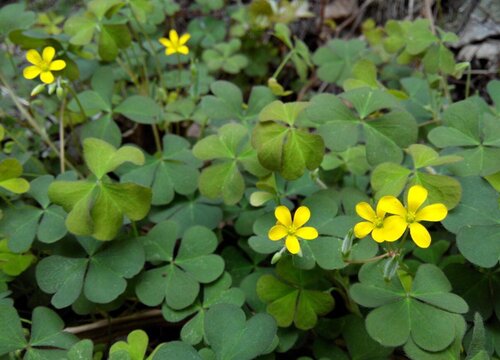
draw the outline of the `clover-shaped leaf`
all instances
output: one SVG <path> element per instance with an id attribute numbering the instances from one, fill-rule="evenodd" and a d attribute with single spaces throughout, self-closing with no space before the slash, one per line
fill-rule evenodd
<path id="1" fill-rule="evenodd" d="M 28 181 L 20 177 L 23 172 L 22 166 L 17 159 L 11 158 L 7 158 L 0 162 L 0 188 L 2 188 L 16 194 L 21 194 L 26 192 L 29 190 L 30 186 Z"/>
<path id="2" fill-rule="evenodd" d="M 146 160 L 146 164 L 132 170 L 121 177 L 121 181 L 128 181 L 152 188 L 152 205 L 159 205 L 168 204 L 174 197 L 175 192 L 184 195 L 192 194 L 197 188 L 199 174 L 197 168 L 201 166 L 201 162 L 194 157 L 189 149 L 189 142 L 183 138 L 175 135 L 166 135 L 163 139 L 163 153 L 158 157 L 151 157 Z"/>
<path id="3" fill-rule="evenodd" d="M 371 337 L 383 345 L 388 346 L 399 346 L 407 343 L 410 339 L 419 347 L 428 351 L 441 351 L 448 347 L 454 340 L 456 336 L 455 328 L 448 325 L 455 322 L 456 314 L 462 314 L 468 311 L 467 303 L 457 295 L 450 293 L 452 287 L 446 277 L 438 267 L 430 264 L 425 264 L 420 266 L 410 286 L 404 286 L 398 277 L 394 277 L 389 281 L 384 280 L 383 273 L 383 262 L 362 265 L 359 275 L 360 283 L 354 284 L 349 291 L 351 296 L 359 305 L 375 308 L 366 318 L 366 328 Z"/>
<path id="4" fill-rule="evenodd" d="M 214 95 L 208 95 L 203 97 L 201 103 L 201 108 L 210 119 L 219 120 L 240 120 L 247 123 L 255 120 L 263 107 L 275 99 L 270 89 L 263 86 L 259 86 L 253 87 L 247 105 L 243 104 L 243 96 L 239 87 L 227 81 L 217 81 L 210 84 L 210 89 Z"/>
<path id="5" fill-rule="evenodd" d="M 148 261 L 161 265 L 145 272 L 140 277 L 136 286 L 136 292 L 141 302 L 153 307 L 164 302 L 172 309 L 179 310 L 191 305 L 197 297 L 200 290 L 200 283 L 209 283 L 215 280 L 222 274 L 224 267 L 224 261 L 220 256 L 213 253 L 217 246 L 217 237 L 208 229 L 201 226 L 194 226 L 185 231 L 178 251 L 174 257 L 174 247 L 178 239 L 179 231 L 177 224 L 168 220 L 157 225 L 142 239 L 146 252 L 146 257 Z"/>
<path id="6" fill-rule="evenodd" d="M 104 304 L 112 301 L 125 291 L 127 284 L 126 280 L 134 276 L 142 269 L 145 260 L 143 246 L 134 239 L 121 240 L 105 245 L 90 238 L 79 238 L 80 244 L 84 247 L 86 254 L 82 254 L 78 257 L 67 257 L 59 255 L 52 255 L 41 260 L 38 264 L 36 270 L 37 283 L 44 292 L 54 294 L 50 302 L 57 308 L 62 308 L 73 304 L 82 293 L 90 301 Z"/>
<path id="7" fill-rule="evenodd" d="M 266 314 L 259 313 L 255 315 L 247 321 L 245 313 L 240 308 L 235 305 L 229 304 L 216 304 L 207 312 L 205 320 L 205 332 L 208 343 L 215 353 L 218 360 L 248 360 L 253 359 L 267 351 L 273 342 L 277 329 L 276 324 L 272 317 Z M 226 321 L 231 318 L 230 322 Z"/>
<path id="8" fill-rule="evenodd" d="M 410 113 L 402 110 L 394 97 L 383 90 L 362 87 L 344 93 L 340 96 L 351 103 L 356 111 L 354 114 L 343 102 L 340 98 L 330 94 L 322 94 L 314 97 L 306 111 L 305 117 L 318 127 L 318 132 L 323 138 L 327 147 L 334 151 L 344 151 L 357 144 L 360 139 L 366 143 L 366 152 L 368 163 L 376 165 L 386 161 L 400 163 L 404 157 L 401 149 L 415 143 L 417 136 L 417 123 Z M 390 109 L 389 113 L 379 113 L 383 109 Z"/>
<path id="9" fill-rule="evenodd" d="M 295 268 L 290 258 L 280 260 L 276 268 L 277 277 L 270 275 L 264 275 L 257 281 L 257 293 L 260 299 L 267 303 L 267 310 L 276 320 L 280 327 L 287 327 L 294 323 L 296 327 L 303 330 L 307 330 L 313 328 L 316 324 L 318 319 L 318 315 L 324 315 L 330 312 L 334 306 L 334 299 L 328 291 L 325 291 L 326 285 L 317 280 L 321 278 L 321 272 L 317 270 L 306 271 Z"/>
<path id="10" fill-rule="evenodd" d="M 232 74 L 237 74 L 248 65 L 248 57 L 238 53 L 241 47 L 241 41 L 238 39 L 233 39 L 226 43 L 219 43 L 208 49 L 203 52 L 202 57 L 203 61 L 207 64 L 208 69 L 211 71 L 222 70 L 225 72 Z"/>
<path id="11" fill-rule="evenodd" d="M 359 40 L 344 40 L 334 39 L 336 40 L 331 40 L 324 46 L 319 48 L 314 54 L 312 58 L 313 62 L 318 66 L 318 76 L 321 80 L 341 85 L 343 81 L 352 76 L 351 75 L 352 69 L 357 60 L 361 58 L 366 52 L 366 42 Z"/>
<path id="12" fill-rule="evenodd" d="M 148 359 L 155 360 L 175 359 L 190 360 L 204 360 L 193 347 L 183 342 L 179 341 L 174 341 L 170 342 L 161 344 L 155 349 L 153 353 Z"/>
<path id="13" fill-rule="evenodd" d="M 488 268 L 493 267 L 497 264 L 500 259 L 500 244 L 498 240 L 498 235 L 500 232 L 500 211 L 498 207 L 498 202 L 499 194 L 485 181 L 478 177 L 472 177 L 459 178 L 463 189 L 463 193 L 461 202 L 454 211 L 449 214 L 447 218 L 443 221 L 443 225 L 450 231 L 457 234 L 457 244 L 460 251 L 468 260 L 477 265 Z"/>
<path id="14" fill-rule="evenodd" d="M 67 232 L 64 221 L 66 215 L 63 209 L 57 205 L 51 204 L 47 194 L 47 190 L 54 178 L 50 175 L 44 175 L 37 178 L 31 182 L 29 194 L 37 201 L 41 208 L 27 205 L 18 207 L 9 208 L 5 213 L 5 217 L 0 226 L 0 231 L 8 238 L 8 245 L 11 250 L 18 253 L 27 251 L 30 247 L 35 237 L 40 241 L 46 243 L 52 243 L 62 238 Z"/>
<path id="15" fill-rule="evenodd" d="M 232 123 L 224 125 L 220 128 L 217 135 L 209 135 L 198 142 L 193 149 L 193 154 L 198 158 L 202 160 L 216 160 L 209 166 L 202 171 L 199 181 L 200 192 L 205 196 L 209 198 L 217 198 L 222 197 L 225 203 L 231 205 L 235 204 L 242 198 L 245 187 L 245 181 L 239 169 L 240 166 L 255 175 L 260 176 L 266 175 L 267 171 L 260 166 L 257 160 L 255 152 L 250 145 L 249 140 L 248 131 L 246 127 L 239 124 Z"/>
<path id="16" fill-rule="evenodd" d="M 31 264 L 35 262 L 36 258 L 33 254 L 29 253 L 21 254 L 16 254 L 11 252 L 7 245 L 7 241 L 8 240 L 4 239 L 0 241 L 0 271 L 3 271 L 7 275 L 12 276 L 16 276 L 20 274 L 28 268 Z"/>
<path id="17" fill-rule="evenodd" d="M 55 312 L 45 307 L 38 307 L 33 310 L 31 325 L 31 331 L 29 339 L 26 339 L 23 329 L 21 325 L 21 321 L 16 311 L 12 306 L 0 304 L 0 356 L 19 350 L 26 350 L 24 359 L 49 359 L 64 358 L 68 349 L 79 340 L 74 335 L 63 331 L 64 323 Z"/>
<path id="18" fill-rule="evenodd" d="M 151 189 L 131 183 L 123 183 L 119 184 L 113 183 L 106 173 L 114 170 L 125 162 L 131 162 L 139 165 L 144 163 L 144 154 L 138 149 L 131 146 L 125 146 L 117 150 L 111 145 L 101 140 L 87 137 L 84 141 L 84 155 L 87 165 L 97 178 L 97 181 L 88 180 L 80 181 L 56 181 L 51 184 L 48 190 L 49 197 L 54 203 L 62 206 L 68 213 L 65 223 L 69 231 L 77 235 L 90 235 L 100 240 L 110 240 L 115 237 L 122 225 L 124 215 L 134 221 L 144 218 L 149 211 L 151 200 Z"/>
<path id="19" fill-rule="evenodd" d="M 190 344 L 195 345 L 202 341 L 205 335 L 204 330 L 204 325 L 206 313 L 213 305 L 222 303 L 227 304 L 232 304 L 238 306 L 242 306 L 245 301 L 245 297 L 241 289 L 237 288 L 231 287 L 231 277 L 228 273 L 224 273 L 221 277 L 214 282 L 203 287 L 203 297 L 187 308 L 177 311 L 170 308 L 165 302 L 162 309 L 164 317 L 167 321 L 176 322 L 180 321 L 193 314 L 197 313 L 183 325 L 180 336 L 182 340 Z"/>
<path id="20" fill-rule="evenodd" d="M 147 334 L 142 330 L 134 330 L 128 334 L 127 341 L 119 341 L 113 344 L 109 350 L 110 360 L 117 360 L 125 358 L 132 360 L 143 360 L 145 356 L 148 345 L 149 339 Z"/>
<path id="21" fill-rule="evenodd" d="M 417 184 L 424 186 L 429 192 L 429 203 L 443 202 L 449 210 L 455 208 L 458 204 L 460 200 L 462 191 L 460 183 L 454 178 L 444 175 L 425 172 L 428 167 L 439 166 L 457 162 L 463 159 L 455 155 L 440 156 L 434 149 L 422 144 L 411 144 L 406 151 L 412 159 L 414 168 L 413 171 L 404 166 L 392 163 L 383 163 L 377 166 L 372 173 L 371 184 L 376 193 L 376 199 L 386 195 L 399 196 L 405 188 L 407 184 L 411 186 Z"/>
<path id="22" fill-rule="evenodd" d="M 496 160 L 500 155 L 500 127 L 498 118 L 491 114 L 487 109 L 481 99 L 475 98 L 470 98 L 465 100 L 457 102 L 449 106 L 443 113 L 443 125 L 432 129 L 428 136 L 430 141 L 436 146 L 440 148 L 451 148 L 454 154 L 463 157 L 463 161 L 450 165 L 449 168 L 456 174 L 460 176 L 480 175 L 485 176 L 493 174 L 500 170 L 500 163 Z"/>
<path id="23" fill-rule="evenodd" d="M 306 169 L 313 170 L 319 167 L 323 158 L 324 152 L 324 143 L 322 138 L 318 135 L 309 133 L 306 129 L 301 129 L 294 126 L 300 113 L 306 108 L 307 104 L 299 102 L 294 103 L 284 104 L 280 101 L 276 101 L 264 107 L 259 116 L 260 123 L 255 127 L 252 136 L 252 144 L 256 150 L 260 163 L 266 168 L 273 171 L 278 171 L 285 179 L 292 180 L 296 179 L 302 176 Z"/>

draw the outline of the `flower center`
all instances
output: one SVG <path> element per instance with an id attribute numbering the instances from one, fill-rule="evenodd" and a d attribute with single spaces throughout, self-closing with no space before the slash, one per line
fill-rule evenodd
<path id="1" fill-rule="evenodd" d="M 292 225 L 288 227 L 287 226 L 288 235 L 292 236 L 295 235 L 297 229 Z"/>
<path id="2" fill-rule="evenodd" d="M 50 69 L 50 62 L 45 62 L 47 61 L 42 60 L 38 65 L 41 71 L 44 72 L 49 71 Z"/>
<path id="3" fill-rule="evenodd" d="M 411 212 L 408 211 L 406 215 L 406 221 L 407 223 L 411 223 L 415 222 L 415 214 Z"/>
<path id="4" fill-rule="evenodd" d="M 376 228 L 382 228 L 383 226 L 383 219 L 379 217 L 376 217 L 374 221 L 374 224 Z"/>

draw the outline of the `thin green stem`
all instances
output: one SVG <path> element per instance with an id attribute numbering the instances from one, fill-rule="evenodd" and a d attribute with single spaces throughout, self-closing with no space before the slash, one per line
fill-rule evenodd
<path id="1" fill-rule="evenodd" d="M 344 259 L 344 263 L 345 262 L 349 264 L 363 264 L 380 260 L 381 259 L 385 258 L 391 255 L 391 252 L 387 252 L 387 253 L 373 257 L 365 259 L 359 260 L 354 260 Z"/>
<path id="2" fill-rule="evenodd" d="M 60 108 L 59 127 L 59 140 L 60 162 L 60 172 L 61 174 L 65 172 L 65 140 L 64 119 L 64 112 L 66 104 L 66 95 L 64 95 L 63 99 L 62 99 Z"/>
<path id="3" fill-rule="evenodd" d="M 160 136 L 158 128 L 156 125 L 157 124 L 152 124 L 152 130 L 157 152 L 162 153 L 162 145 Z"/>
<path id="4" fill-rule="evenodd" d="M 8 93 L 14 104 L 20 113 L 23 117 L 33 129 L 42 139 L 55 153 L 60 158 L 60 153 L 57 147 L 51 140 L 46 133 L 44 128 L 40 126 L 36 120 L 33 117 L 20 102 L 17 96 L 12 89 L 10 85 L 0 73 L 0 81 L 4 86 L 6 88 Z M 65 160 L 67 165 L 78 173 L 79 173 L 75 166 L 66 159 Z"/>
<path id="5" fill-rule="evenodd" d="M 277 78 L 284 67 L 290 59 L 295 51 L 296 50 L 291 50 L 287 55 L 282 61 L 274 73 L 273 72 L 272 78 L 277 79 Z"/>
<path id="6" fill-rule="evenodd" d="M 179 53 L 176 53 L 177 61 L 177 68 L 178 72 L 177 77 L 177 94 L 180 94 L 181 84 L 181 74 L 182 66 L 180 61 L 180 57 Z"/>
<path id="7" fill-rule="evenodd" d="M 465 94 L 465 98 L 468 98 L 470 94 L 470 90 L 471 78 L 472 71 L 470 63 L 469 63 L 467 71 L 466 83 Z"/>
<path id="8" fill-rule="evenodd" d="M 140 30 L 146 39 L 147 42 L 150 48 L 151 52 L 153 56 L 153 60 L 155 64 L 156 71 L 159 78 L 161 87 L 163 88 L 164 86 L 164 81 L 160 65 L 157 58 L 156 53 L 155 53 L 153 44 L 149 36 L 146 32 L 142 26 L 142 25 L 138 20 L 134 12 L 132 11 L 131 10 L 132 15 L 138 26 Z M 139 41 L 138 37 L 137 38 Z"/>
<path id="9" fill-rule="evenodd" d="M 77 94 L 73 88 L 74 85 L 72 83 L 72 86 L 66 86 L 66 88 L 71 94 L 75 100 L 77 104 L 82 115 L 86 118 L 87 116 L 84 109 L 82 104 L 79 99 Z"/>

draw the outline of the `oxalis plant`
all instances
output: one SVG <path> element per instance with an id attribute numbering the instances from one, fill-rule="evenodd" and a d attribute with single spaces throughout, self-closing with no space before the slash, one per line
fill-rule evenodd
<path id="1" fill-rule="evenodd" d="M 356 38 L 334 37 L 326 22 L 322 28 L 332 39 L 299 36 L 298 21 L 311 21 L 313 7 L 305 1 L 256 1 L 247 2 L 150 0 L 94 0 L 42 10 L 36 3 L 13 2 L 0 8 L 0 199 L 0 359 L 136 360 L 357 359 L 469 360 L 500 359 L 500 81 L 494 79 L 478 90 L 471 87 L 471 64 L 457 62 L 449 46 L 459 39 L 425 19 L 391 20 L 381 25 L 367 19 Z"/>

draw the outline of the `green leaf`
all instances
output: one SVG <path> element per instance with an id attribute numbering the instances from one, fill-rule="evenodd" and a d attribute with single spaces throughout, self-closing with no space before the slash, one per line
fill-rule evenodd
<path id="1" fill-rule="evenodd" d="M 362 265 L 359 275 L 360 283 L 353 285 L 350 290 L 351 297 L 358 303 L 364 306 L 377 308 L 368 314 L 366 321 L 367 330 L 371 337 L 385 346 L 399 346 L 405 344 L 411 339 L 421 348 L 428 351 L 442 351 L 452 343 L 456 335 L 455 329 L 449 326 L 455 319 L 454 313 L 464 313 L 468 311 L 468 305 L 459 296 L 449 293 L 451 286 L 446 277 L 437 266 L 429 264 L 421 265 L 418 269 L 410 289 L 403 288 L 400 280 L 393 277 L 389 283 L 383 279 L 383 262 Z"/>
<path id="2" fill-rule="evenodd" d="M 455 234 L 463 227 L 469 228 L 476 225 L 493 225 L 500 224 L 500 211 L 498 207 L 498 203 L 499 195 L 487 182 L 478 177 L 468 177 L 464 178 L 459 178 L 463 190 L 461 202 L 442 222 L 446 229 Z"/>
<path id="3" fill-rule="evenodd" d="M 83 147 L 85 162 L 94 175 L 99 179 L 109 172 L 113 171 L 122 164 L 126 162 L 130 162 L 137 165 L 141 165 L 145 162 L 144 155 L 140 149 L 132 146 L 123 146 L 117 150 L 116 148 L 102 140 L 94 138 L 88 138 L 84 140 Z"/>
<path id="4" fill-rule="evenodd" d="M 114 242 L 98 250 L 94 253 L 89 253 L 87 257 L 76 257 L 72 258 L 55 255 L 42 259 L 38 264 L 36 270 L 37 283 L 43 291 L 53 295 L 51 302 L 57 308 L 63 308 L 74 303 L 83 291 L 86 298 L 95 303 L 108 303 L 112 301 L 125 291 L 127 284 L 125 280 L 134 276 L 142 269 L 144 262 L 144 252 L 140 243 L 133 239 Z"/>
<path id="5" fill-rule="evenodd" d="M 386 195 L 398 196 L 404 189 L 411 173 L 411 171 L 405 167 L 392 163 L 382 163 L 373 170 L 371 178 L 371 186 L 376 192 L 376 198 L 378 199 Z"/>
<path id="6" fill-rule="evenodd" d="M 134 95 L 127 98 L 119 105 L 114 109 L 114 113 L 118 113 L 123 115 L 131 120 L 141 124 L 153 124 L 158 122 L 160 116 L 162 111 L 161 107 L 151 98 L 149 97 L 138 95 Z"/>
<path id="7" fill-rule="evenodd" d="M 378 110 L 397 108 L 398 106 L 395 98 L 389 93 L 381 90 L 365 88 L 360 88 L 358 89 L 354 89 L 347 92 L 343 93 L 341 97 L 349 101 L 354 107 L 361 119 L 365 119 L 369 115 Z"/>
<path id="8" fill-rule="evenodd" d="M 252 137 L 252 145 L 257 149 L 257 153 L 260 163 L 267 169 L 280 172 L 285 179 L 292 180 L 296 179 L 302 176 L 306 169 L 313 170 L 320 166 L 324 153 L 324 142 L 320 136 L 303 130 L 285 127 L 274 122 L 264 122 L 257 125 L 254 130 Z"/>
<path id="9" fill-rule="evenodd" d="M 457 245 L 461 253 L 471 262 L 479 266 L 486 268 L 494 267 L 500 259 L 500 244 L 497 237 L 500 235 L 500 224 L 495 225 L 479 225 L 468 227 L 464 227 L 457 233 Z"/>
<path id="10" fill-rule="evenodd" d="M 151 187 L 152 191 L 152 205 L 158 205 L 168 204 L 173 200 L 175 192 L 184 195 L 192 194 L 198 188 L 198 182 L 199 174 L 197 169 L 201 164 L 200 160 L 195 159 L 189 148 L 189 142 L 183 138 L 175 135 L 166 134 L 163 139 L 163 152 L 161 157 L 148 157 L 144 166 L 138 167 L 128 172 L 121 177 L 122 181 L 126 182 L 130 181 L 144 186 Z"/>
<path id="11" fill-rule="evenodd" d="M 24 193 L 28 191 L 30 187 L 28 181 L 20 177 L 23 172 L 22 166 L 17 159 L 11 158 L 7 158 L 0 162 L 0 187 L 5 189 L 16 194 L 20 194 Z"/>
<path id="12" fill-rule="evenodd" d="M 157 347 L 152 355 L 151 360 L 176 359 L 189 360 L 203 360 L 197 352 L 193 347 L 185 343 L 178 341 L 174 341 L 162 344 Z"/>
<path id="13" fill-rule="evenodd" d="M 156 225 L 143 240 L 148 261 L 156 261 L 161 260 L 163 265 L 143 273 L 138 282 L 136 288 L 137 295 L 142 302 L 151 306 L 157 305 L 165 301 L 170 308 L 177 310 L 185 308 L 193 303 L 199 292 L 200 287 L 199 283 L 209 283 L 218 278 L 223 273 L 224 263 L 221 257 L 212 253 L 217 246 L 217 240 L 214 234 L 207 228 L 200 226 L 191 227 L 185 232 L 180 244 L 180 248 L 174 260 L 173 247 L 178 236 L 178 227 L 173 223 L 167 221 Z"/>
<path id="14" fill-rule="evenodd" d="M 85 90 L 77 95 L 78 100 L 81 104 L 86 116 L 90 117 L 95 115 L 103 111 L 107 112 L 111 112 L 111 103 L 103 98 L 98 92 L 91 90 Z M 68 104 L 68 109 L 74 112 L 79 112 L 81 111 L 77 102 L 74 97 Z"/>
<path id="15" fill-rule="evenodd" d="M 427 50 L 425 55 L 422 60 L 425 70 L 430 73 L 436 73 L 440 72 L 443 74 L 453 74 L 455 70 L 455 65 L 454 54 L 447 47 L 442 44 L 434 44 Z"/>
<path id="16" fill-rule="evenodd" d="M 70 17 L 65 23 L 64 27 L 64 31 L 70 36 L 70 43 L 78 46 L 85 45 L 91 42 L 95 31 L 96 30 L 97 20 L 93 15 L 89 13 L 85 13 L 84 15 L 78 15 Z"/>
<path id="17" fill-rule="evenodd" d="M 0 304 L 0 356 L 4 355 L 17 350 L 22 349 L 27 345 L 20 319 L 15 308 L 12 305 Z"/>
<path id="18" fill-rule="evenodd" d="M 429 192 L 428 201 L 430 203 L 443 203 L 449 211 L 454 208 L 459 204 L 462 194 L 462 188 L 458 180 L 449 176 L 429 174 L 420 172 L 416 172 L 415 177 L 411 180 L 409 185 L 419 184 L 426 188 Z"/>
<path id="19" fill-rule="evenodd" d="M 455 155 L 461 156 L 464 160 L 456 164 L 451 165 L 450 169 L 459 176 L 480 175 L 485 176 L 493 174 L 500 170 L 500 165 L 495 160 L 500 154 L 500 128 L 498 125 L 498 119 L 493 116 L 485 109 L 484 102 L 477 98 L 471 98 L 453 104 L 447 108 L 443 115 L 444 126 L 440 126 L 433 129 L 428 136 L 430 141 L 435 145 L 441 148 L 453 147 Z M 454 147 L 461 147 L 456 149 Z"/>
<path id="20" fill-rule="evenodd" d="M 216 354 L 218 359 L 237 360 L 250 360 L 266 352 L 270 346 L 276 334 L 277 329 L 274 320 L 268 314 L 259 314 L 255 315 L 247 321 L 245 314 L 241 309 L 234 305 L 226 304 L 216 304 L 207 312 L 205 320 L 205 331 L 208 343 Z M 226 321 L 231 318 L 231 322 Z"/>
<path id="21" fill-rule="evenodd" d="M 24 29 L 28 28 L 35 23 L 36 18 L 36 14 L 32 11 L 25 11 L 25 4 L 18 3 L 20 4 L 7 4 L 3 6 L 0 10 L 0 35 L 6 36 L 13 30 L 20 29 Z"/>
<path id="22" fill-rule="evenodd" d="M 199 197 L 191 200 L 177 202 L 163 210 L 151 215 L 150 220 L 156 223 L 166 220 L 171 220 L 176 222 L 180 228 L 180 233 L 182 233 L 191 226 L 196 225 L 201 225 L 211 229 L 215 229 L 222 219 L 222 209 L 218 206 L 214 206 L 213 202 L 209 202 L 204 198 Z"/>
<path id="23" fill-rule="evenodd" d="M 366 45 L 364 41 L 358 40 L 331 40 L 324 46 L 319 48 L 312 57 L 313 63 L 319 66 L 317 72 L 319 78 L 324 81 L 334 83 L 341 85 L 343 81 L 351 76 L 352 68 L 356 61 L 362 57 L 366 51 Z"/>
<path id="24" fill-rule="evenodd" d="M 296 327 L 303 330 L 307 330 L 312 328 L 317 324 L 318 315 L 325 315 L 333 309 L 334 303 L 333 298 L 329 292 L 314 289 L 315 282 L 310 280 L 319 275 L 319 271 L 305 271 L 294 268 L 292 263 L 289 258 L 280 260 L 277 266 L 277 271 L 281 280 L 272 275 L 265 275 L 261 277 L 257 283 L 257 293 L 260 299 L 267 303 L 267 310 L 276 320 L 280 327 L 287 327 L 294 323 Z"/>
<path id="25" fill-rule="evenodd" d="M 276 100 L 263 108 L 259 115 L 259 121 L 263 122 L 268 121 L 278 121 L 293 126 L 297 118 L 302 111 L 308 106 L 308 102 L 298 102 L 284 103 L 278 100 Z"/>
<path id="26" fill-rule="evenodd" d="M 17 276 L 26 270 L 31 264 L 35 262 L 36 257 L 30 253 L 24 254 L 16 254 L 11 252 L 7 246 L 7 239 L 2 239 L 4 240 L 0 240 L 0 270 L 4 272 L 6 275 L 13 276 Z"/>
<path id="27" fill-rule="evenodd" d="M 203 170 L 199 180 L 199 185 L 201 194 L 211 199 L 222 197 L 225 203 L 229 205 L 236 204 L 242 197 L 245 189 L 245 185 L 243 177 L 239 171 L 236 162 L 225 162 L 223 163 L 215 164 Z"/>
<path id="28" fill-rule="evenodd" d="M 112 359 L 114 354 L 122 351 L 126 352 L 131 360 L 143 360 L 145 356 L 148 345 L 149 339 L 146 333 L 142 330 L 134 330 L 127 335 L 127 341 L 119 341 L 113 344 L 109 350 L 110 358 Z"/>
<path id="29" fill-rule="evenodd" d="M 488 356 L 485 348 L 486 344 L 486 337 L 484 325 L 483 320 L 480 314 L 476 313 L 474 316 L 474 326 L 472 332 L 472 337 L 467 350 L 467 355 L 466 360 L 475 359 L 478 354 L 484 352 L 485 358 L 488 358 Z M 482 357 L 478 357 L 479 360 Z"/>
<path id="30" fill-rule="evenodd" d="M 68 360 L 88 360 L 92 359 L 93 351 L 93 343 L 90 339 L 85 339 L 78 342 L 71 347 L 68 352 L 67 355 Z"/>

